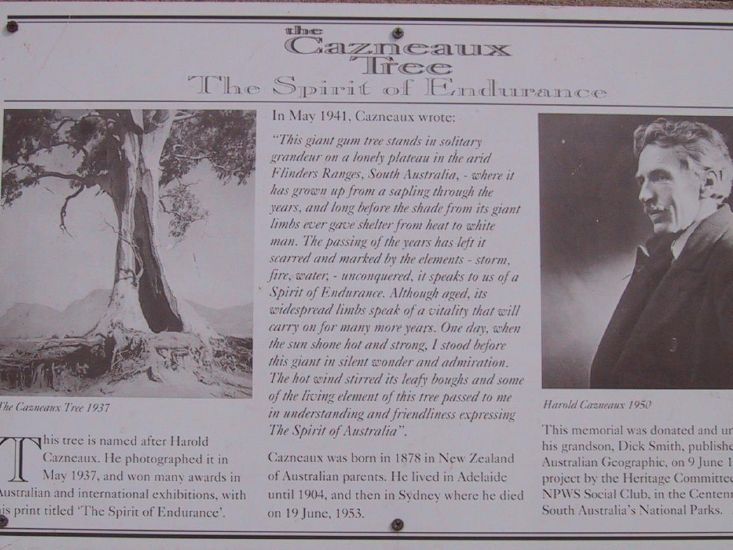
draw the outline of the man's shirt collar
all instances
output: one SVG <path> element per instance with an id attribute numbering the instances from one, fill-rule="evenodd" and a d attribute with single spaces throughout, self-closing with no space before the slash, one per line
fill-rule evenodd
<path id="1" fill-rule="evenodd" d="M 708 218 L 704 218 L 695 222 L 682 231 L 674 235 L 670 235 L 667 237 L 673 239 L 670 244 L 665 245 L 671 250 L 673 261 L 677 260 L 684 249 L 690 237 L 701 223 Z M 649 245 L 650 241 L 637 247 L 637 258 L 640 254 L 648 259 L 653 251 L 651 248 L 658 249 L 660 244 L 664 242 L 663 237 L 659 240 L 654 239 L 654 245 L 653 247 Z"/>
<path id="2" fill-rule="evenodd" d="M 686 229 L 672 242 L 671 246 L 671 250 L 673 257 L 673 261 L 677 259 L 681 253 L 690 237 L 694 231 L 699 225 L 703 220 L 698 220 L 700 221 L 695 222 Z"/>

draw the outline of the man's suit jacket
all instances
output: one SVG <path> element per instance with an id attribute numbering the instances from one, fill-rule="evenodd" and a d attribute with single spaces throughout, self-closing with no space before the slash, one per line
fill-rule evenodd
<path id="1" fill-rule="evenodd" d="M 637 265 L 603 336 L 592 365 L 590 384 L 592 388 L 733 388 L 733 214 L 725 204 L 694 230 L 677 259 L 668 268 L 663 259 L 650 258 L 646 265 Z"/>

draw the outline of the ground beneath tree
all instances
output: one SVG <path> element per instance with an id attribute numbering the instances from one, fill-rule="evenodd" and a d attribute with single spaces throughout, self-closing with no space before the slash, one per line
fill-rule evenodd
<path id="1" fill-rule="evenodd" d="M 0 393 L 12 394 L 136 397 L 216 397 L 233 398 L 252 397 L 252 339 L 226 336 L 208 339 L 193 334 L 174 332 L 150 333 L 127 330 L 111 334 L 74 338 L 15 339 L 0 341 Z"/>

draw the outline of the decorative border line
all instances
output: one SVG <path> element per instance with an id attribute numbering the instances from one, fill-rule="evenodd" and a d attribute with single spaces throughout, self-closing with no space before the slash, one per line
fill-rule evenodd
<path id="1" fill-rule="evenodd" d="M 493 540 L 506 541 L 519 540 L 523 541 L 540 540 L 560 541 L 605 540 L 733 540 L 733 532 L 670 533 L 666 532 L 630 533 L 598 533 L 546 532 L 530 533 L 523 532 L 494 534 L 490 533 L 435 532 L 402 534 L 386 534 L 379 532 L 317 531 L 313 532 L 271 531 L 267 532 L 257 531 L 167 531 L 145 530 L 62 530 L 29 528 L 24 530 L 12 531 L 0 530 L 0 536 L 68 537 L 101 538 L 113 538 L 198 539 L 271 539 L 294 540 L 455 540 L 476 541 Z"/>
<path id="2" fill-rule="evenodd" d="M 508 18 L 444 17 L 407 17 L 403 16 L 387 17 L 365 16 L 308 16 L 286 15 L 156 15 L 149 14 L 131 15 L 80 15 L 76 14 L 60 15 L 48 15 L 35 14 L 31 15 L 8 15 L 8 19 L 21 21 L 68 22 L 93 21 L 193 21 L 199 22 L 212 21 L 257 21 L 276 22 L 289 21 L 326 22 L 375 22 L 392 23 L 396 22 L 435 23 L 521 24 L 530 25 L 547 25 L 551 26 L 564 25 L 593 26 L 603 25 L 622 26 L 655 26 L 670 27 L 733 28 L 733 23 L 704 21 L 700 22 L 676 21 L 589 19 Z"/>
<path id="3" fill-rule="evenodd" d="M 733 110 L 733 104 L 725 106 L 685 105 L 662 105 L 646 104 L 642 105 L 622 104 L 605 104 L 599 103 L 589 104 L 567 103 L 535 103 L 513 102 L 465 102 L 425 101 L 361 101 L 295 100 L 235 100 L 231 99 L 217 100 L 191 100 L 131 99 L 127 98 L 118 100 L 114 99 L 6 99 L 1 101 L 5 103 L 22 103 L 26 104 L 41 103 L 77 103 L 90 104 L 113 103 L 117 104 L 136 103 L 199 104 L 211 103 L 218 104 L 291 104 L 303 105 L 308 104 L 371 105 L 412 105 L 427 106 L 431 105 L 444 106 L 494 106 L 503 107 L 512 106 L 535 107 L 607 108 L 662 109 Z"/>

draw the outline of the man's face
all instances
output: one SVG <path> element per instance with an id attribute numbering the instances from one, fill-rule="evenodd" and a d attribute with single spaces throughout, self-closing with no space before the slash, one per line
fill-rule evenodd
<path id="1" fill-rule="evenodd" d="M 682 166 L 677 151 L 673 148 L 666 148 L 651 144 L 645 147 L 640 154 L 636 178 L 640 188 L 639 199 L 653 224 L 653 230 L 655 234 L 673 233 L 684 230 L 696 220 L 700 207 L 702 181 L 700 177 L 689 169 Z"/>

